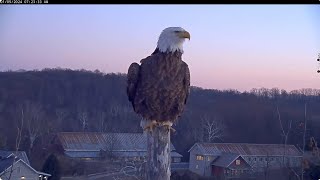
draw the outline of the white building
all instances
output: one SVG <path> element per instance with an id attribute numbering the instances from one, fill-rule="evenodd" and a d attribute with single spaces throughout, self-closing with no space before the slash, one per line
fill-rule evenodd
<path id="1" fill-rule="evenodd" d="M 40 172 L 31 167 L 29 163 L 28 159 L 25 153 L 26 152 L 21 151 L 17 152 L 17 157 L 14 152 L 8 151 L 0 151 L 0 180 L 10 180 L 8 179 L 15 180 L 46 180 L 51 175 L 46 173 Z"/>

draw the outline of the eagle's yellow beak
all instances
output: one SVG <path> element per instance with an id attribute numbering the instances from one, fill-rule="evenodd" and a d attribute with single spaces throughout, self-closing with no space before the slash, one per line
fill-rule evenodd
<path id="1" fill-rule="evenodd" d="M 178 36 L 181 38 L 188 38 L 190 41 L 190 33 L 186 31 L 182 31 L 178 33 Z"/>

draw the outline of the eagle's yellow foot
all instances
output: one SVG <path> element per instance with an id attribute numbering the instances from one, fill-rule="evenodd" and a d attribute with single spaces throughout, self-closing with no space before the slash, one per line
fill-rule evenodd
<path id="1" fill-rule="evenodd" d="M 177 131 L 173 128 L 171 127 L 170 127 L 170 129 L 173 133 Z"/>
<path id="2" fill-rule="evenodd" d="M 170 131 L 175 132 L 177 131 L 173 128 L 172 129 L 172 125 L 173 123 L 169 121 L 166 121 L 162 123 L 163 126 L 167 126 L 168 130 L 172 130 Z"/>
<path id="3" fill-rule="evenodd" d="M 146 130 L 153 131 L 153 130 L 157 123 L 154 119 L 153 121 L 152 121 L 145 126 L 143 130 L 145 131 Z"/>

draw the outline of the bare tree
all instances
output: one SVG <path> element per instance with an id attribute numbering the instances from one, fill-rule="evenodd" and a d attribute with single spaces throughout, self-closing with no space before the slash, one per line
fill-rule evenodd
<path id="1" fill-rule="evenodd" d="M 194 140 L 194 141 L 199 142 L 204 142 L 204 136 L 203 123 L 199 124 L 201 125 L 195 126 L 190 126 L 192 127 L 191 130 L 192 136 Z"/>
<path id="2" fill-rule="evenodd" d="M 106 132 L 107 128 L 106 117 L 106 113 L 104 111 L 100 111 L 97 113 L 97 117 L 99 124 L 99 128 L 98 126 L 99 132 Z"/>
<path id="3" fill-rule="evenodd" d="M 24 104 L 24 109 L 25 109 L 24 113 L 26 124 L 26 129 L 28 133 L 29 141 L 30 141 L 29 152 L 30 154 L 30 150 L 33 148 L 35 140 L 43 133 L 44 129 L 44 113 L 40 104 L 39 103 L 35 103 L 28 101 L 27 100 Z"/>
<path id="4" fill-rule="evenodd" d="M 83 109 L 85 108 L 80 108 L 79 106 L 78 111 L 78 119 L 79 121 L 83 132 L 85 132 L 86 128 L 87 130 L 88 124 L 88 115 L 87 110 Z"/>
<path id="5" fill-rule="evenodd" d="M 307 103 L 305 103 L 305 107 L 304 120 L 304 125 L 303 140 L 302 155 L 302 160 L 304 157 L 306 143 L 305 140 L 306 136 L 307 120 Z M 301 165 L 301 180 L 305 179 L 304 178 L 304 167 L 305 166 Z"/>
<path id="6" fill-rule="evenodd" d="M 17 133 L 15 145 L 15 153 L 13 155 L 13 160 L 10 168 L 9 173 L 7 176 L 5 172 L 4 175 L 5 176 L 6 176 L 8 180 L 11 180 L 12 174 L 14 170 L 13 166 L 14 166 L 15 163 L 17 158 L 16 156 L 18 153 L 20 146 L 22 134 L 22 132 L 24 124 L 24 120 L 25 116 L 24 115 L 24 111 L 23 106 L 20 106 L 20 108 L 18 108 L 18 112 L 19 110 L 21 111 L 21 115 L 19 119 L 20 119 L 20 123 L 18 119 L 17 121 Z M 18 114 L 20 114 L 19 112 Z"/>
<path id="7" fill-rule="evenodd" d="M 310 150 L 311 148 L 312 154 L 313 156 L 317 158 L 317 160 L 319 160 L 320 162 L 320 152 L 318 147 L 317 142 L 314 137 L 311 137 L 310 139 L 309 146 Z"/>
<path id="8" fill-rule="evenodd" d="M 278 118 L 279 120 L 281 130 L 281 134 L 284 139 L 284 147 L 282 159 L 282 164 L 283 168 L 285 165 L 285 160 L 287 160 L 286 157 L 286 150 L 287 142 L 289 135 L 292 125 L 292 120 L 289 121 L 287 130 L 285 131 L 282 120 L 281 119 L 281 118 L 278 106 L 277 107 Z"/>
<path id="9" fill-rule="evenodd" d="M 113 118 L 114 118 L 120 115 L 121 111 L 121 108 L 119 104 L 115 101 L 114 101 L 109 104 L 109 108 L 107 112 L 108 112 L 109 115 Z"/>
<path id="10" fill-rule="evenodd" d="M 288 159 L 286 155 L 287 150 L 286 149 L 287 142 L 288 138 L 292 125 L 292 120 L 289 121 L 288 127 L 287 131 L 284 130 L 280 115 L 279 109 L 277 105 L 277 108 L 278 116 L 282 133 L 282 135 L 284 138 L 284 151 L 282 161 L 282 167 L 287 167 L 290 171 L 290 172 L 294 174 L 297 179 L 299 179 L 303 180 L 304 178 L 304 166 L 302 165 L 302 160 L 301 162 L 301 177 L 290 165 Z M 302 159 L 303 161 L 303 158 L 305 150 L 305 140 L 307 124 L 307 103 L 305 103 L 304 123 L 303 140 L 302 155 Z"/>
<path id="11" fill-rule="evenodd" d="M 122 172 L 127 176 L 133 177 L 134 178 L 138 180 L 140 180 L 142 177 L 145 171 L 146 160 L 142 161 L 134 160 L 127 162 L 125 167 L 122 168 L 121 171 Z"/>
<path id="12" fill-rule="evenodd" d="M 207 142 L 212 142 L 216 139 L 222 139 L 225 134 L 225 126 L 221 120 L 220 120 L 216 117 L 211 118 L 207 115 L 203 115 L 201 119 L 203 122 L 203 129 L 204 127 Z"/>
<path id="13" fill-rule="evenodd" d="M 56 113 L 57 120 L 58 124 L 62 124 L 62 123 L 67 117 L 69 113 L 67 109 L 56 109 L 55 113 Z"/>

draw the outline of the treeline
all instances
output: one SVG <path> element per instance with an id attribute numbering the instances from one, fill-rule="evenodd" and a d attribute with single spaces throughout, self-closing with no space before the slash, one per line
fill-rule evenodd
<path id="1" fill-rule="evenodd" d="M 16 148 L 17 131 L 21 129 L 21 138 L 20 149 L 25 150 L 32 155 L 34 149 L 46 147 L 50 142 L 50 137 L 57 132 L 65 131 L 104 132 L 142 132 L 140 125 L 140 117 L 134 113 L 126 95 L 126 74 L 106 74 L 99 71 L 60 69 L 46 69 L 39 71 L 26 71 L 22 70 L 16 71 L 0 72 L 0 148 L 11 149 Z M 297 145 L 301 147 L 303 130 L 305 118 L 305 103 L 307 108 L 306 115 L 307 123 L 307 138 L 313 136 L 319 141 L 320 135 L 317 131 L 320 121 L 320 89 L 305 89 L 290 91 L 275 88 L 269 89 L 264 88 L 254 89 L 248 92 L 240 92 L 236 90 L 223 90 L 205 89 L 197 87 L 192 87 L 185 111 L 181 118 L 173 128 L 177 130 L 172 136 L 172 141 L 178 151 L 184 155 L 185 160 L 189 159 L 187 150 L 197 141 L 224 142 L 263 143 L 282 143 L 280 119 L 285 131 L 290 130 L 288 143 Z M 212 131 L 215 127 L 219 131 Z"/>

